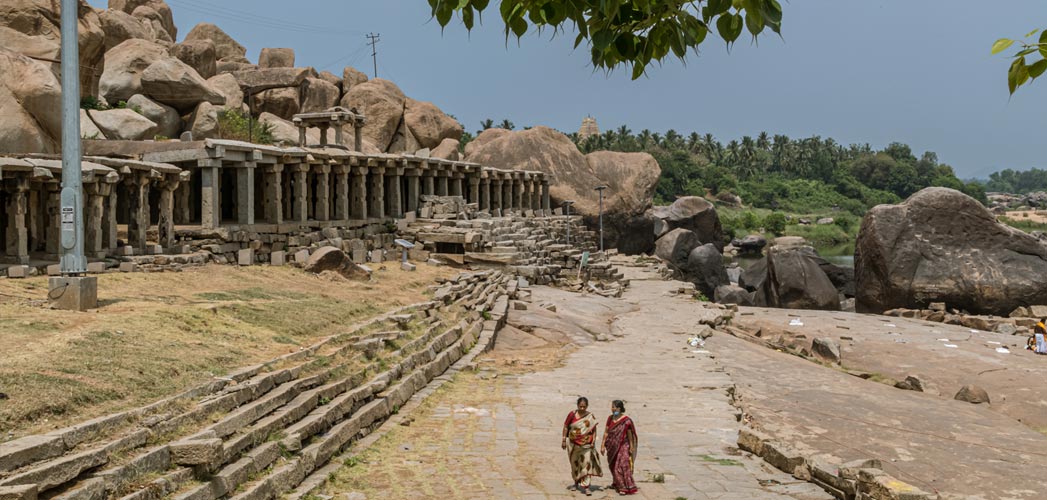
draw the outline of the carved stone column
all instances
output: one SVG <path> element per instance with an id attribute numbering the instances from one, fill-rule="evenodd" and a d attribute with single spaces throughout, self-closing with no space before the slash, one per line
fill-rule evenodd
<path id="1" fill-rule="evenodd" d="M 334 220 L 344 221 L 349 219 L 350 209 L 349 184 L 349 176 L 348 174 L 350 167 L 346 165 L 335 165 L 331 167 L 334 179 L 335 191 Z"/>
<path id="2" fill-rule="evenodd" d="M 407 177 L 407 212 L 415 212 L 418 210 L 420 203 L 420 180 L 419 171 L 415 169 L 416 170 L 410 170 L 406 173 Z"/>
<path id="3" fill-rule="evenodd" d="M 264 174 L 263 191 L 263 217 L 266 222 L 273 224 L 283 224 L 283 196 L 284 190 L 282 185 L 284 164 L 274 164 L 267 167 Z"/>
<path id="4" fill-rule="evenodd" d="M 365 220 L 368 218 L 367 195 L 367 171 L 365 167 L 352 167 L 351 204 L 351 218 L 354 220 Z"/>
<path id="5" fill-rule="evenodd" d="M 330 165 L 315 165 L 312 169 L 316 178 L 316 187 L 314 195 L 314 209 L 315 219 L 319 221 L 326 221 L 330 220 L 330 208 L 331 204 L 329 179 L 330 169 Z"/>
<path id="6" fill-rule="evenodd" d="M 199 160 L 198 163 L 201 176 L 201 226 L 208 229 L 220 227 L 221 222 L 221 196 L 220 181 L 221 173 L 220 168 L 221 160 Z"/>
<path id="7" fill-rule="evenodd" d="M 377 168 L 370 168 L 368 177 L 370 181 L 369 192 L 368 191 L 369 198 L 368 217 L 375 219 L 383 219 L 385 216 L 384 168 L 381 167 Z"/>
<path id="8" fill-rule="evenodd" d="M 133 171 L 123 181 L 127 189 L 128 195 L 127 205 L 129 209 L 128 230 L 128 245 L 137 250 L 144 251 L 147 241 L 147 232 L 150 225 L 149 192 L 150 179 L 147 173 L 140 171 Z"/>
<path id="9" fill-rule="evenodd" d="M 294 185 L 293 186 L 294 195 L 293 206 L 293 221 L 305 223 L 308 219 L 309 196 L 308 179 L 309 164 L 297 164 L 292 167 Z"/>
<path id="10" fill-rule="evenodd" d="M 29 264 L 29 253 L 28 244 L 29 236 L 27 223 L 29 179 L 25 177 L 19 177 L 14 179 L 8 179 L 6 183 L 7 193 L 7 201 L 5 209 L 8 218 L 6 234 L 6 252 L 7 256 L 14 258 L 21 264 Z"/>

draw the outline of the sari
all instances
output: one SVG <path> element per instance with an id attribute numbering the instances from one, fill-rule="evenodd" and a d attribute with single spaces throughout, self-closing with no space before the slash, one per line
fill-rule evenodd
<path id="1" fill-rule="evenodd" d="M 581 489 L 590 488 L 590 476 L 602 477 L 602 472 L 599 459 L 594 446 L 598 423 L 596 417 L 591 413 L 584 417 L 579 418 L 576 411 L 572 411 L 565 421 L 565 425 L 568 429 L 568 454 L 572 471 L 572 477 L 576 485 Z"/>
<path id="2" fill-rule="evenodd" d="M 628 416 L 623 416 L 615 422 L 614 416 L 609 416 L 606 425 L 606 453 L 613 480 L 612 487 L 621 494 L 635 494 L 638 490 L 633 477 L 633 468 L 637 451 L 637 436 L 634 424 Z"/>

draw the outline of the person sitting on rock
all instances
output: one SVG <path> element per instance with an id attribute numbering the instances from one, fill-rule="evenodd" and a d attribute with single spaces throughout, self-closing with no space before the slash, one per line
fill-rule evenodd
<path id="1" fill-rule="evenodd" d="M 1047 319 L 1042 319 L 1034 328 L 1034 335 L 1031 341 L 1033 351 L 1038 354 L 1047 354 Z"/>

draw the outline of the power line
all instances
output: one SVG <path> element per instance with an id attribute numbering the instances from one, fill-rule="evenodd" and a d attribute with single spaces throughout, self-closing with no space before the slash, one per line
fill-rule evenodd
<path id="1" fill-rule="evenodd" d="M 366 36 L 369 40 L 368 44 L 372 47 L 372 56 L 374 68 L 374 78 L 377 78 L 377 61 L 376 54 L 377 56 L 376 46 L 380 39 L 380 34 L 372 33 L 368 33 Z"/>
<path id="2" fill-rule="evenodd" d="M 246 24 L 253 26 L 288 32 L 328 35 L 342 35 L 360 32 L 357 30 L 349 30 L 337 28 L 311 25 L 291 22 L 284 20 L 236 10 L 222 8 L 217 6 L 195 3 L 191 0 L 171 0 L 171 4 L 181 9 L 185 9 L 203 15 Z"/>

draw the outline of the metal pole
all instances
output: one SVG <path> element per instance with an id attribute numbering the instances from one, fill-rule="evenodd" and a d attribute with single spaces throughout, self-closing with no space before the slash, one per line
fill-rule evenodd
<path id="1" fill-rule="evenodd" d="M 86 261 L 84 249 L 83 195 L 81 173 L 81 141 L 79 117 L 80 98 L 78 34 L 78 0 L 62 0 L 61 21 L 61 64 L 62 104 L 61 108 L 62 128 L 62 162 L 61 221 L 61 271 L 64 276 L 81 275 L 86 272 Z"/>
<path id="2" fill-rule="evenodd" d="M 603 193 L 607 186 L 602 185 L 595 188 L 599 193 L 599 226 L 600 252 L 604 252 L 604 242 L 603 219 Z"/>
<path id="3" fill-rule="evenodd" d="M 566 244 L 570 246 L 570 230 L 571 226 L 570 211 L 571 201 L 566 201 L 566 199 L 563 203 L 565 207 L 566 219 Z"/>

